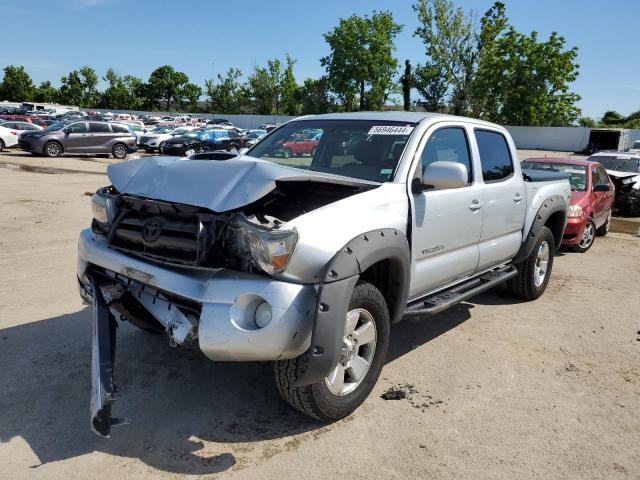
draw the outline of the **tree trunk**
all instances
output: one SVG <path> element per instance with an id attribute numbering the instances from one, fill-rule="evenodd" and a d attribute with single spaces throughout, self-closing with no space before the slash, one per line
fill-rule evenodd
<path id="1" fill-rule="evenodd" d="M 361 79 L 360 84 L 360 106 L 359 110 L 364 112 L 365 108 L 365 81 Z"/>

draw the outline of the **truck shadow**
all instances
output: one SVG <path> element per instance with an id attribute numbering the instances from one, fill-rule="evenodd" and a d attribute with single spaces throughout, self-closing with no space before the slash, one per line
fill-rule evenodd
<path id="1" fill-rule="evenodd" d="M 0 378 L 0 444 L 19 436 L 28 443 L 39 460 L 31 468 L 97 451 L 123 457 L 137 458 L 149 466 L 172 473 L 202 475 L 225 471 L 237 463 L 229 443 L 240 444 L 280 438 L 317 429 L 324 425 L 293 410 L 281 401 L 274 384 L 270 363 L 217 363 L 206 361 L 199 350 L 170 349 L 164 336 L 145 333 L 127 324 L 119 323 L 116 359 L 116 382 L 120 390 L 113 408 L 113 416 L 132 416 L 132 425 L 114 428 L 110 439 L 100 438 L 89 430 L 91 311 L 85 308 L 79 312 L 0 330 L 0 364 L 3 368 Z"/>
<path id="2" fill-rule="evenodd" d="M 132 416 L 132 425 L 114 428 L 110 439 L 100 438 L 90 431 L 89 422 L 91 311 L 86 307 L 78 312 L 0 330 L 0 444 L 19 436 L 27 442 L 37 458 L 31 468 L 97 451 L 126 458 L 135 458 L 154 468 L 174 474 L 204 475 L 223 472 L 237 463 L 235 452 L 251 452 L 257 442 L 278 439 L 321 429 L 327 425 L 311 419 L 293 410 L 281 400 L 276 389 L 270 363 L 218 363 L 207 361 L 197 349 L 169 349 L 165 336 L 145 333 L 125 323 L 118 324 L 115 379 L 120 391 L 112 411 L 114 416 Z M 474 304 L 463 303 L 433 318 L 417 322 L 405 321 L 393 326 L 387 362 L 391 362 L 414 348 L 421 346 L 470 319 Z M 489 293 L 472 299 L 474 303 L 514 302 L 511 298 Z"/>

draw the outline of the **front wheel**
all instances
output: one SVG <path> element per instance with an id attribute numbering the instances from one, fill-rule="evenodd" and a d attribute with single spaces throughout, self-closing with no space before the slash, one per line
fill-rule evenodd
<path id="1" fill-rule="evenodd" d="M 593 244 L 595 240 L 596 234 L 596 228 L 595 224 L 593 220 L 589 219 L 586 224 L 584 228 L 582 236 L 579 241 L 576 245 L 572 246 L 572 250 L 579 253 L 584 253 L 590 249 Z"/>
<path id="2" fill-rule="evenodd" d="M 554 257 L 554 236 L 550 229 L 544 226 L 539 233 L 531 253 L 523 262 L 516 266 L 518 272 L 517 275 L 509 280 L 506 285 L 509 292 L 515 296 L 527 300 L 534 300 L 540 297 L 544 293 L 550 277 L 553 265 Z"/>
<path id="3" fill-rule="evenodd" d="M 127 155 L 127 149 L 125 145 L 123 144 L 116 144 L 112 149 L 112 154 L 114 158 L 121 160 L 125 159 Z"/>
<path id="4" fill-rule="evenodd" d="M 365 400 L 375 385 L 382 369 L 389 345 L 390 327 L 389 311 L 384 297 L 376 287 L 366 282 L 359 282 L 353 290 L 346 319 L 341 355 L 337 363 L 325 379 L 317 383 L 300 387 L 293 386 L 296 380 L 306 369 L 310 356 L 310 351 L 295 359 L 278 361 L 274 364 L 274 371 L 277 387 L 283 399 L 296 409 L 314 418 L 324 421 L 334 421 L 345 417 L 354 412 Z"/>
<path id="5" fill-rule="evenodd" d="M 62 153 L 62 148 L 60 144 L 54 141 L 49 141 L 51 142 L 47 142 L 44 146 L 43 152 L 47 157 L 52 158 L 59 157 Z"/>
<path id="6" fill-rule="evenodd" d="M 1 138 L 0 140 L 0 152 L 5 148 L 5 144 L 3 140 Z"/>

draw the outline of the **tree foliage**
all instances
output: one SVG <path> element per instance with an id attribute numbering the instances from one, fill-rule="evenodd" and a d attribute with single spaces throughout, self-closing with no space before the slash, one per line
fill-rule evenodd
<path id="1" fill-rule="evenodd" d="M 160 107 L 167 111 L 195 104 L 198 98 L 202 95 L 202 91 L 201 87 L 189 82 L 189 78 L 184 72 L 176 71 L 171 65 L 165 65 L 158 68 L 151 73 L 149 80 L 144 89 L 145 99 L 147 104 L 155 107 Z"/>
<path id="2" fill-rule="evenodd" d="M 326 68 L 327 75 L 331 82 L 331 87 L 347 111 L 371 109 L 376 110 L 382 109 L 387 99 L 396 86 L 392 80 L 398 66 L 398 61 L 393 55 L 395 48 L 394 40 L 403 27 L 395 23 L 391 11 L 373 12 L 371 17 L 354 15 L 345 19 L 340 19 L 338 26 L 324 35 L 331 51 L 329 55 L 321 59 L 321 65 Z"/>
<path id="3" fill-rule="evenodd" d="M 39 86 L 35 90 L 32 99 L 33 101 L 47 103 L 54 103 L 58 101 L 59 93 L 58 89 L 54 87 L 50 81 L 46 80 L 46 81 L 41 82 Z"/>
<path id="4" fill-rule="evenodd" d="M 218 74 L 217 79 L 209 79 L 205 81 L 205 90 L 208 101 L 208 110 L 214 113 L 238 113 L 242 102 L 241 101 L 243 90 L 243 86 L 240 80 L 242 77 L 242 72 L 236 68 L 230 68 L 225 75 Z"/>
<path id="5" fill-rule="evenodd" d="M 455 8 L 452 0 L 420 0 L 414 7 L 420 23 L 414 34 L 423 40 L 427 61 L 416 68 L 414 84 L 423 97 L 425 106 L 429 109 L 482 118 L 503 124 L 520 125 L 570 125 L 581 115 L 576 105 L 580 98 L 568 88 L 578 75 L 577 48 L 566 49 L 564 38 L 553 32 L 546 41 L 540 41 L 536 32 L 526 35 L 519 32 L 509 24 L 504 3 L 498 1 L 483 15 L 478 29 L 475 14 L 466 15 L 461 8 Z"/>
<path id="6" fill-rule="evenodd" d="M 21 101 L 30 100 L 34 94 L 35 88 L 33 82 L 23 66 L 8 65 L 8 66 L 4 68 L 4 76 L 2 81 L 0 84 L 0 100 L 15 101 Z"/>
<path id="7" fill-rule="evenodd" d="M 77 105 L 81 107 L 90 107 L 96 105 L 98 98 L 98 89 L 97 91 L 98 79 L 97 74 L 93 68 L 87 66 L 83 66 L 78 70 L 74 70 L 67 75 L 61 78 L 61 86 L 59 90 L 59 98 L 62 103 L 73 105 Z"/>
<path id="8" fill-rule="evenodd" d="M 267 67 L 254 67 L 254 71 L 248 80 L 248 84 L 254 104 L 254 107 L 258 114 L 268 115 L 275 114 L 280 114 L 281 84 L 283 75 L 281 67 L 281 63 L 279 59 L 267 60 Z"/>

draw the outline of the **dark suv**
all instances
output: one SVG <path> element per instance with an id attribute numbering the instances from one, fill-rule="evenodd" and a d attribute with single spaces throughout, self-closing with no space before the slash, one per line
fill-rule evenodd
<path id="1" fill-rule="evenodd" d="M 114 158 L 124 159 L 128 153 L 136 152 L 136 137 L 131 128 L 127 125 L 97 121 L 74 121 L 69 123 L 61 122 L 56 123 L 42 130 L 31 132 L 26 132 L 20 136 L 18 144 L 20 148 L 36 155 L 43 154 L 48 157 L 57 157 L 65 153 L 74 154 L 112 154 Z"/>

